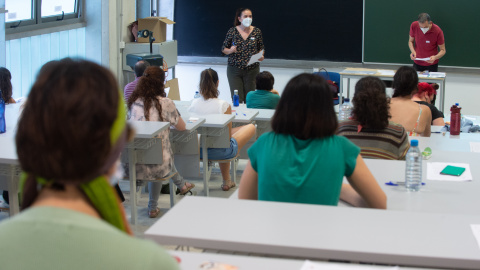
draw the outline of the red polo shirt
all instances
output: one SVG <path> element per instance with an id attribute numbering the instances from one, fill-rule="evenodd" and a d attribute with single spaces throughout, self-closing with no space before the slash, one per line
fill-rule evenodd
<path id="1" fill-rule="evenodd" d="M 420 28 L 418 21 L 416 21 L 411 24 L 410 31 L 410 37 L 414 37 L 415 41 L 414 46 L 416 53 L 416 58 L 425 58 L 433 56 L 438 54 L 438 46 L 445 43 L 443 31 L 439 28 L 436 24 L 432 23 L 432 27 L 424 34 Z M 419 65 L 424 66 L 428 66 L 437 64 L 439 60 L 438 59 L 433 63 L 429 63 L 425 61 L 419 61 L 415 60 L 414 62 Z"/>

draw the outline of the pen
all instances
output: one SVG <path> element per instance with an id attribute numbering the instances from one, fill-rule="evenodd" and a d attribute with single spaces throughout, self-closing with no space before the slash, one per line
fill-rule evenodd
<path id="1" fill-rule="evenodd" d="M 385 184 L 391 186 L 397 186 L 401 185 L 401 186 L 405 185 L 405 182 L 398 181 L 396 182 L 388 181 L 390 182 L 386 182 Z M 424 181 L 423 183 L 422 181 L 421 185 L 425 185 Z"/>
<path id="2" fill-rule="evenodd" d="M 247 114 L 243 113 L 244 116 L 247 116 L 245 115 Z"/>

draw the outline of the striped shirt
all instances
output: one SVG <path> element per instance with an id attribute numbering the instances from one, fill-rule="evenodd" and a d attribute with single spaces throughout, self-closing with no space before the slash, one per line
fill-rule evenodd
<path id="1" fill-rule="evenodd" d="M 127 84 L 124 89 L 124 95 L 125 101 L 128 101 L 128 99 L 135 89 L 139 79 L 140 78 L 136 77 L 135 80 Z"/>
<path id="2" fill-rule="evenodd" d="M 359 133 L 359 123 L 354 120 L 339 121 L 339 127 L 336 134 L 346 137 L 356 145 L 361 148 L 361 154 L 363 158 L 398 160 L 405 159 L 405 156 L 410 146 L 407 134 L 405 130 L 401 125 L 391 122 L 389 124 L 384 130 L 378 131 L 363 127 Z"/>

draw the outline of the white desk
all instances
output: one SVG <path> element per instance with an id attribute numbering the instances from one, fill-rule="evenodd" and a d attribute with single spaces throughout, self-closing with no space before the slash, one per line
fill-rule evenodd
<path id="1" fill-rule="evenodd" d="M 171 129 L 170 134 L 170 138 L 173 154 L 174 152 L 174 160 L 177 170 L 183 177 L 187 178 L 191 177 L 198 178 L 200 174 L 200 167 L 198 162 L 200 158 L 199 153 L 198 128 L 207 121 L 203 118 L 199 118 L 194 120 L 188 118 L 184 119 L 186 125 L 186 131 L 179 131 L 175 129 Z"/>
<path id="2" fill-rule="evenodd" d="M 181 270 L 199 269 L 200 265 L 206 262 L 212 262 L 223 263 L 238 267 L 238 269 L 259 270 L 273 269 L 278 270 L 300 270 L 305 261 L 306 260 L 279 258 L 268 258 L 252 256 L 239 255 L 237 254 L 233 255 L 210 253 L 187 252 L 177 251 L 168 251 L 171 255 L 176 257 L 181 260 L 179 264 Z M 348 270 L 394 270 L 398 269 L 397 267 L 373 265 L 365 265 L 329 262 L 323 261 L 312 261 L 323 269 Z M 425 268 L 414 268 L 400 267 L 400 269 L 411 270 L 429 270 Z"/>
<path id="3" fill-rule="evenodd" d="M 191 101 L 174 101 L 175 104 L 183 119 L 189 119 L 192 117 L 205 118 L 205 122 L 200 125 L 201 142 L 203 163 L 203 172 L 204 192 L 205 196 L 209 197 L 209 186 L 208 184 L 211 172 L 208 167 L 208 148 L 226 148 L 230 147 L 230 138 L 228 125 L 235 117 L 234 115 L 218 114 L 205 115 L 197 116 L 189 113 L 188 109 L 190 105 Z"/>
<path id="4" fill-rule="evenodd" d="M 135 121 L 128 121 L 132 125 L 136 132 L 134 141 L 127 144 L 125 147 L 128 151 L 129 174 L 130 186 L 130 192 L 131 200 L 130 198 L 131 208 L 131 220 L 132 224 L 136 224 L 137 220 L 137 212 L 136 185 L 136 165 L 137 161 L 141 155 L 137 152 L 144 150 L 147 150 L 155 144 L 161 144 L 161 139 L 154 138 L 160 133 L 170 127 L 169 123 L 165 122 L 136 121 Z"/>
<path id="5" fill-rule="evenodd" d="M 23 103 L 17 103 L 15 104 L 10 104 L 6 105 L 5 110 L 6 132 L 1 134 L 0 135 L 0 144 L 1 148 L 0 153 L 0 189 L 4 190 L 8 190 L 10 194 L 19 194 L 19 188 L 18 184 L 21 171 L 19 164 L 16 150 L 15 137 L 18 119 L 21 111 L 20 107 Z M 19 203 L 18 196 L 10 195 L 9 213 L 11 217 L 19 212 Z"/>
<path id="6" fill-rule="evenodd" d="M 433 154 L 431 159 L 423 161 L 422 167 L 423 181 L 427 184 L 422 186 L 419 192 L 407 192 L 404 186 L 389 186 L 384 184 L 389 181 L 396 182 L 405 180 L 405 161 L 400 161 L 369 159 L 365 159 L 366 164 L 385 193 L 387 197 L 387 209 L 414 212 L 448 214 L 456 214 L 475 215 L 480 217 L 480 165 L 480 154 L 476 153 L 448 152 L 437 151 L 433 150 Z M 431 181 L 426 179 L 426 174 L 427 162 L 438 162 L 469 163 L 474 181 L 464 182 L 440 181 Z"/>
<path id="7" fill-rule="evenodd" d="M 256 137 L 257 139 L 263 134 L 272 130 L 271 125 L 271 123 L 275 110 L 267 109 L 248 109 L 245 104 L 240 104 L 238 111 L 244 111 L 255 110 L 259 113 L 255 116 L 254 120 L 257 126 L 256 133 Z"/>
<path id="8" fill-rule="evenodd" d="M 350 79 L 360 79 L 367 76 L 372 76 L 377 77 L 381 79 L 386 79 L 393 80 L 393 75 L 383 75 L 379 73 L 379 69 L 355 68 L 348 68 L 340 72 L 340 81 L 342 82 L 342 86 L 340 88 L 340 97 L 344 96 L 343 95 L 343 86 L 344 88 L 343 79 L 347 79 L 347 98 L 349 97 L 350 83 Z M 441 78 L 425 77 L 419 74 L 418 78 L 419 82 L 438 83 L 440 87 L 439 89 L 440 93 L 438 94 L 439 100 L 439 110 L 443 112 L 444 110 L 445 90 L 445 86 L 446 78 Z"/>
<path id="9" fill-rule="evenodd" d="M 186 197 L 147 230 L 144 237 L 163 245 L 182 245 L 211 249 L 313 259 L 328 259 L 416 266 L 464 269 L 478 268 L 480 264 L 480 249 L 470 228 L 470 224 L 480 224 L 480 216 L 454 215 L 348 208 L 313 205 L 197 197 Z"/>
<path id="10" fill-rule="evenodd" d="M 434 134 L 430 137 L 409 137 L 409 141 L 414 140 L 418 140 L 420 149 L 422 150 L 429 146 L 432 150 L 432 157 L 435 157 L 435 152 L 439 151 L 462 152 L 471 152 L 470 147 L 470 142 L 475 142 L 480 143 L 480 134 L 470 134 L 472 133 L 461 134 L 457 136 L 451 136 L 447 133 L 445 136 L 438 134 Z"/>
<path id="11" fill-rule="evenodd" d="M 13 136 L 0 136 L 0 143 L 1 147 L 0 156 L 0 190 L 8 190 L 10 195 L 9 198 L 10 199 L 9 206 L 9 213 L 11 217 L 19 212 L 19 203 L 18 196 L 15 195 L 19 193 L 19 188 L 18 184 L 21 171 L 18 161 L 15 140 Z M 7 128 L 7 133 L 9 132 Z"/>

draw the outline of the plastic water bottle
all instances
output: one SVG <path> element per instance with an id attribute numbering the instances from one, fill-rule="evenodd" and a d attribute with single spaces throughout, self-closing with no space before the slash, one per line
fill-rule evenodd
<path id="1" fill-rule="evenodd" d="M 407 153 L 406 158 L 405 182 L 405 186 L 408 191 L 419 191 L 421 185 L 422 179 L 422 154 L 418 146 L 418 140 L 411 140 L 411 144 L 410 148 Z"/>
<path id="2" fill-rule="evenodd" d="M 5 102 L 2 97 L 2 93 L 0 90 L 0 133 L 5 133 L 6 131 L 5 113 Z"/>
<path id="3" fill-rule="evenodd" d="M 351 115 L 353 108 L 353 107 L 350 102 L 349 98 L 345 98 L 344 103 L 340 106 L 339 111 L 339 120 L 348 120 Z"/>
<path id="4" fill-rule="evenodd" d="M 460 134 L 461 122 L 461 114 L 460 112 L 461 108 L 457 102 L 456 104 L 452 106 L 450 110 L 451 110 L 450 129 L 450 135 L 458 135 Z"/>
<path id="5" fill-rule="evenodd" d="M 194 99 L 200 98 L 201 96 L 199 92 L 200 91 L 196 91 L 194 97 Z"/>
<path id="6" fill-rule="evenodd" d="M 239 105 L 239 99 L 238 90 L 234 90 L 233 101 L 233 105 L 234 107 L 238 107 Z"/>

